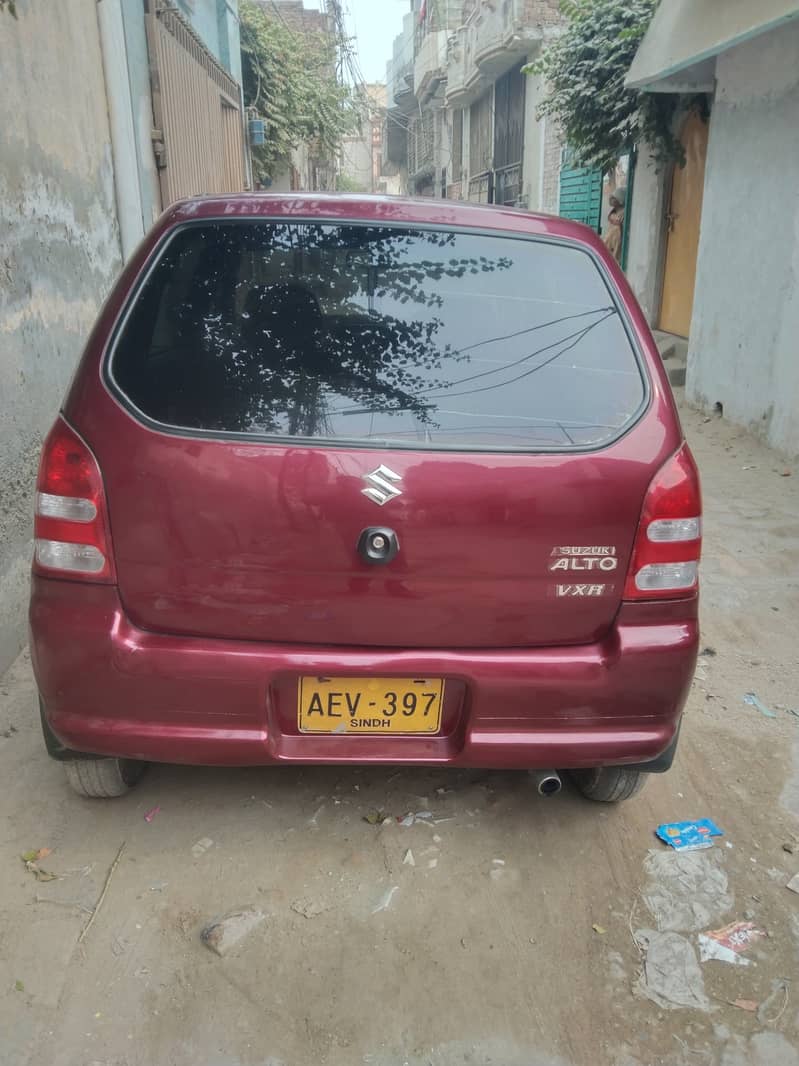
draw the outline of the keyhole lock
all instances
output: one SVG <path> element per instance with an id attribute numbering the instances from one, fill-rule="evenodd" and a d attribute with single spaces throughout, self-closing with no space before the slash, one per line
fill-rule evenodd
<path id="1" fill-rule="evenodd" d="M 396 533 L 388 527 L 368 527 L 361 532 L 357 545 L 359 553 L 364 561 L 372 565 L 382 565 L 390 562 L 397 556 L 399 549 L 399 543 Z"/>

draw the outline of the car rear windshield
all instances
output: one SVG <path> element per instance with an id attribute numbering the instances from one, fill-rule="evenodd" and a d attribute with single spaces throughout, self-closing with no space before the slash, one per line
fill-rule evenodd
<path id="1" fill-rule="evenodd" d="M 254 221 L 194 223 L 175 230 L 136 297 L 117 340 L 111 362 L 111 381 L 145 417 L 175 429 L 270 437 L 314 439 L 398 447 L 513 450 L 594 447 L 617 437 L 641 408 L 646 392 L 639 364 L 604 278 L 590 255 L 576 247 L 546 241 L 469 233 L 369 225 Z"/>

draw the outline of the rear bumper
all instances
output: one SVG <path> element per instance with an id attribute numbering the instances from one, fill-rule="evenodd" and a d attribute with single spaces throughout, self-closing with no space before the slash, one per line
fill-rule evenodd
<path id="1" fill-rule="evenodd" d="M 641 763 L 656 759 L 673 742 L 694 671 L 699 636 L 695 602 L 624 607 L 612 631 L 600 643 L 570 647 L 502 650 L 408 651 L 248 643 L 161 634 L 140 630 L 128 621 L 115 588 L 33 577 L 30 616 L 33 666 L 49 726 L 65 747 L 76 751 L 156 761 L 206 765 L 256 765 L 286 763 L 414 763 L 490 768 L 580 767 Z M 301 675 L 443 676 L 448 682 L 442 735 L 433 737 L 315 736 L 297 734 L 296 723 L 297 677 Z"/>

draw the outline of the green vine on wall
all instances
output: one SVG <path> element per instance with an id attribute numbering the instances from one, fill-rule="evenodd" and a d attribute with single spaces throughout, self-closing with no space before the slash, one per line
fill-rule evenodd
<path id="1" fill-rule="evenodd" d="M 548 46 L 538 60 L 524 68 L 525 72 L 542 76 L 547 89 L 538 114 L 553 116 L 561 127 L 563 137 L 576 158 L 584 165 L 608 171 L 637 143 L 646 142 L 657 164 L 684 160 L 682 147 L 672 131 L 678 97 L 661 93 L 647 93 L 625 87 L 624 80 L 657 6 L 657 0 L 562 0 L 561 11 L 566 20 L 563 33 Z"/>
<path id="2" fill-rule="evenodd" d="M 251 0 L 243 0 L 240 7 L 244 105 L 255 110 L 265 121 L 266 145 L 253 147 L 252 154 L 257 176 L 262 180 L 274 179 L 287 166 L 292 150 L 302 143 L 311 144 L 317 156 L 330 160 L 336 156 L 345 135 L 355 126 L 357 115 L 349 89 L 338 82 L 335 73 L 335 43 L 332 37 L 323 33 L 295 32 L 277 15 L 272 15 Z"/>
<path id="3" fill-rule="evenodd" d="M 15 18 L 17 18 L 17 14 L 15 0 L 0 0 L 0 11 L 6 11 Z"/>

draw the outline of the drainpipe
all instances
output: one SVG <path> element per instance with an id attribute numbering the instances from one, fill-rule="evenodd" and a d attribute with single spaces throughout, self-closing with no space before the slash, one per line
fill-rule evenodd
<path id="1" fill-rule="evenodd" d="M 96 5 L 105 80 L 114 174 L 115 195 L 123 258 L 126 261 L 145 233 L 136 146 L 131 94 L 128 72 L 128 61 L 121 4 L 122 0 L 104 0 Z"/>

